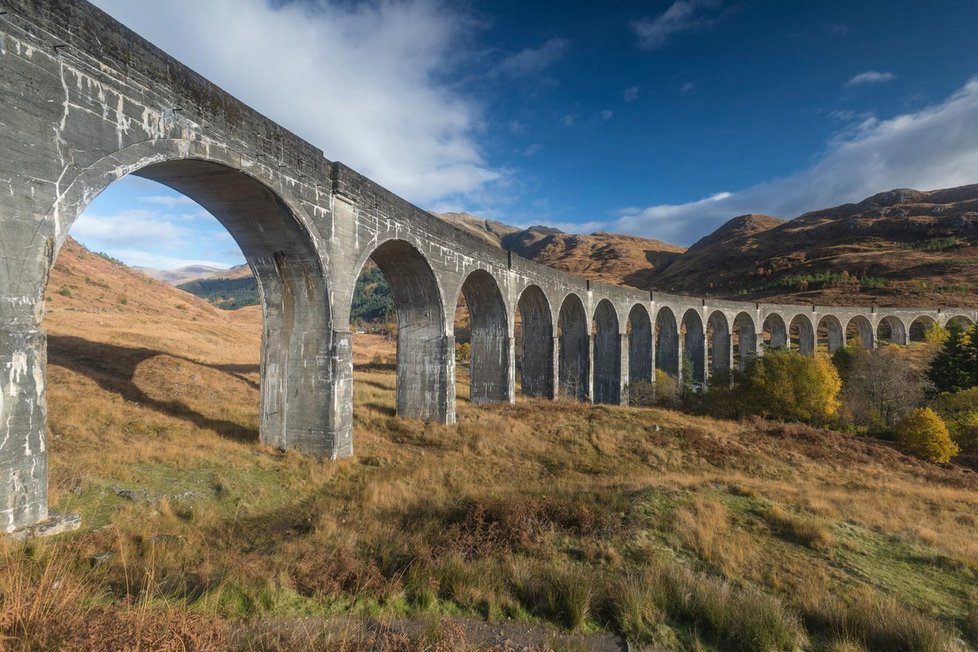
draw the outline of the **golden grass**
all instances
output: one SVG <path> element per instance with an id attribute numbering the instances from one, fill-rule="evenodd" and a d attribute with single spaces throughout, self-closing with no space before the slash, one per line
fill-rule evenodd
<path id="1" fill-rule="evenodd" d="M 83 287 L 69 297 L 53 294 L 47 328 L 52 335 L 49 380 L 52 503 L 59 510 L 82 512 L 84 527 L 66 546 L 48 540 L 33 543 L 30 554 L 55 564 L 83 588 L 87 601 L 157 634 L 159 614 L 173 613 L 178 623 L 201 617 L 213 639 L 247 649 L 297 649 L 313 646 L 288 624 L 298 617 L 376 616 L 422 618 L 460 615 L 500 621 L 548 622 L 585 632 L 607 628 L 666 647 L 693 647 L 700 643 L 745 649 L 854 644 L 837 636 L 838 608 L 827 596 L 869 596 L 869 602 L 920 620 L 938 641 L 975 631 L 972 588 L 978 580 L 978 479 L 968 470 L 938 467 L 905 457 L 884 444 L 802 426 L 711 420 L 662 409 L 622 408 L 520 399 L 513 405 L 471 406 L 461 373 L 457 426 L 426 424 L 394 417 L 393 349 L 380 336 L 355 336 L 355 458 L 331 462 L 269 449 L 257 443 L 258 315 L 220 313 L 188 301 L 185 309 L 150 314 L 94 303 L 89 311 L 79 302 Z M 242 622 L 286 622 L 257 632 Z M 884 640 L 886 634 L 863 629 L 864 641 Z M 89 254 L 85 264 L 110 264 Z M 674 587 L 663 593 L 647 583 Z"/>

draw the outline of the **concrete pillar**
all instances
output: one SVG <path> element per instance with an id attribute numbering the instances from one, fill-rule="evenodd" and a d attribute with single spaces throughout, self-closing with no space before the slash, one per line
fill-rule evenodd
<path id="1" fill-rule="evenodd" d="M 584 396 L 584 400 L 591 403 L 595 402 L 594 386 L 595 350 L 595 336 L 588 334 L 586 340 L 586 359 L 584 366 L 586 369 L 586 377 L 583 381 L 585 385 Z"/>
<path id="2" fill-rule="evenodd" d="M 48 517 L 47 409 L 44 392 L 46 383 L 46 334 L 39 327 L 15 321 L 0 323 L 0 531 L 7 533 L 45 521 Z"/>
<path id="3" fill-rule="evenodd" d="M 508 364 L 507 365 L 507 389 L 505 401 L 511 403 L 515 403 L 516 389 L 515 359 L 515 338 L 507 336 L 505 348 L 506 348 Z"/>
<path id="4" fill-rule="evenodd" d="M 455 336 L 444 335 L 423 339 L 413 337 L 409 329 L 400 328 L 398 337 L 397 362 L 397 415 L 437 423 L 452 424 L 456 421 L 455 388 Z"/>
<path id="5" fill-rule="evenodd" d="M 549 393 L 546 397 L 556 400 L 560 395 L 560 378 L 559 374 L 561 354 L 560 347 L 560 338 L 555 334 L 552 338 L 552 344 L 550 348 L 550 372 L 548 381 L 549 389 Z"/>
<path id="6" fill-rule="evenodd" d="M 629 363 L 630 347 L 629 337 L 627 333 L 623 333 L 619 335 L 619 344 L 620 358 L 619 362 L 620 376 L 618 389 L 619 405 L 623 405 L 627 406 L 629 402 L 630 362 Z"/>

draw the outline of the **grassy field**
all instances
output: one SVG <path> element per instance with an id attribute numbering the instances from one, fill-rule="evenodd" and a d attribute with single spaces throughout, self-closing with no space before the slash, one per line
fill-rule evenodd
<path id="1" fill-rule="evenodd" d="M 596 634 L 614 632 L 636 645 L 680 649 L 966 650 L 978 647 L 978 474 L 961 468 L 935 466 L 906 457 L 884 443 L 791 424 L 717 421 L 659 409 L 621 408 L 521 399 L 514 405 L 472 406 L 460 372 L 458 424 L 449 428 L 395 417 L 391 347 L 376 335 L 355 338 L 355 458 L 332 462 L 266 448 L 257 442 L 258 312 L 222 313 L 201 302 L 147 314 L 131 301 L 121 305 L 111 279 L 98 302 L 79 276 L 107 273 L 91 253 L 63 260 L 51 287 L 69 287 L 48 304 L 51 498 L 55 510 L 81 512 L 84 529 L 71 535 L 4 547 L 0 555 L 0 633 L 9 649 L 455 649 L 480 647 L 471 623 L 528 624 L 573 633 L 580 638 L 538 642 L 540 648 L 570 649 L 602 641 Z M 413 622 L 414 629 L 366 625 Z"/>

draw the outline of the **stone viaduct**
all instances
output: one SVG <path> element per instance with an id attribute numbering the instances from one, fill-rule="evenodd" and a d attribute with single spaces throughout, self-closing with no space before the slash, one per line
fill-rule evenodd
<path id="1" fill-rule="evenodd" d="M 261 370 L 260 438 L 271 445 L 335 457 L 353 454 L 353 418 L 350 310 L 354 284 L 366 260 L 373 258 L 391 284 L 398 314 L 397 411 L 402 416 L 447 423 L 455 421 L 454 311 L 460 295 L 465 297 L 472 319 L 471 397 L 474 402 L 513 401 L 517 392 L 516 359 L 521 358 L 521 393 L 550 398 L 561 394 L 603 403 L 625 403 L 629 381 L 653 379 L 655 366 L 678 376 L 688 355 L 695 383 L 704 383 L 713 370 L 731 368 L 762 352 L 761 344 L 792 344 L 806 354 L 823 345 L 832 351 L 855 335 L 872 346 L 880 336 L 902 344 L 924 325 L 978 317 L 975 310 L 842 308 L 744 303 L 653 293 L 595 283 L 518 258 L 443 222 L 380 187 L 236 100 L 86 2 L 79 0 L 0 0 L 0 423 L 0 529 L 9 533 L 47 520 L 46 338 L 42 326 L 47 277 L 72 224 L 92 198 L 114 181 L 130 173 L 163 183 L 194 199 L 222 222 L 240 247 L 258 279 L 264 318 Z M 513 327 L 519 312 L 523 329 Z"/>

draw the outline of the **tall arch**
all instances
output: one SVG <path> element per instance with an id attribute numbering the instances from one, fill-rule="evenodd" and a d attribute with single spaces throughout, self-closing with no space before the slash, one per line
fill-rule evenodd
<path id="1" fill-rule="evenodd" d="M 905 345 L 908 343 L 906 326 L 897 316 L 888 315 L 881 318 L 877 326 L 876 334 L 878 342 L 886 342 L 899 345 Z"/>
<path id="2" fill-rule="evenodd" d="M 835 315 L 825 315 L 819 321 L 816 331 L 816 346 L 821 347 L 824 343 L 825 350 L 829 353 L 833 353 L 844 346 L 846 343 L 845 331 L 840 320 Z"/>
<path id="3" fill-rule="evenodd" d="M 765 344 L 770 347 L 775 348 L 788 347 L 788 329 L 782 317 L 776 313 L 770 313 L 765 319 L 762 325 L 762 331 L 764 335 Z"/>
<path id="4" fill-rule="evenodd" d="M 847 322 L 845 329 L 845 335 L 847 344 L 851 345 L 858 342 L 861 347 L 867 349 L 873 349 L 876 345 L 876 332 L 868 318 L 861 315 L 856 315 Z"/>
<path id="5" fill-rule="evenodd" d="M 694 309 L 688 309 L 683 315 L 681 326 L 683 341 L 683 358 L 688 358 L 692 365 L 692 382 L 702 387 L 706 384 L 707 379 L 706 356 L 706 335 L 703 322 L 698 312 Z"/>
<path id="6" fill-rule="evenodd" d="M 621 397 L 621 348 L 619 322 L 616 310 L 609 300 L 605 299 L 599 302 L 595 310 L 593 321 L 594 336 L 593 355 L 593 399 L 596 403 L 619 404 Z"/>
<path id="7" fill-rule="evenodd" d="M 589 336 L 587 325 L 587 315 L 582 300 L 575 294 L 568 294 L 563 301 L 558 315 L 559 361 L 559 385 L 561 394 L 579 400 L 586 400 L 588 396 Z"/>
<path id="8" fill-rule="evenodd" d="M 681 354 L 681 348 L 678 322 L 674 312 L 669 307 L 662 307 L 656 312 L 655 329 L 655 368 L 678 378 L 681 372 L 680 360 Z"/>
<path id="9" fill-rule="evenodd" d="M 945 328 L 958 328 L 964 330 L 971 328 L 974 323 L 969 317 L 962 315 L 956 315 L 948 318 L 948 319 L 945 323 Z"/>
<path id="10" fill-rule="evenodd" d="M 908 342 L 921 342 L 926 340 L 927 332 L 938 325 L 937 321 L 932 317 L 925 315 L 921 315 L 912 321 L 908 329 Z"/>
<path id="11" fill-rule="evenodd" d="M 747 312 L 741 312 L 735 316 L 733 327 L 735 336 L 734 343 L 734 359 L 737 369 L 744 372 L 752 358 L 758 354 L 757 347 L 758 339 L 754 320 Z"/>
<path id="12" fill-rule="evenodd" d="M 371 251 L 370 257 L 379 268 L 390 285 L 397 318 L 397 350 L 396 409 L 398 415 L 427 421 L 454 422 L 454 347 L 444 331 L 444 309 L 436 277 L 426 258 L 415 246 L 405 240 L 387 240 Z"/>
<path id="13" fill-rule="evenodd" d="M 520 315 L 522 331 L 520 376 L 522 394 L 529 396 L 554 398 L 554 371 L 553 350 L 554 344 L 552 314 L 550 304 L 544 292 L 537 286 L 532 285 L 524 289 L 518 301 L 517 308 Z"/>
<path id="14" fill-rule="evenodd" d="M 718 371 L 727 371 L 731 370 L 733 353 L 731 328 L 726 317 L 721 311 L 714 311 L 709 317 L 707 323 L 707 338 L 709 363 L 708 368 L 711 375 Z"/>
<path id="15" fill-rule="evenodd" d="M 640 304 L 635 304 L 631 309 L 628 316 L 629 344 L 628 350 L 629 372 L 629 383 L 641 381 L 652 382 L 653 378 L 653 331 L 648 309 Z"/>
<path id="16" fill-rule="evenodd" d="M 495 278 L 485 270 L 478 269 L 470 273 L 463 283 L 460 294 L 465 300 L 470 315 L 471 329 L 470 398 L 473 403 L 505 402 L 512 399 L 512 391 L 510 385 L 510 341 L 506 306 Z"/>
<path id="17" fill-rule="evenodd" d="M 794 316 L 789 324 L 789 334 L 790 346 L 793 350 L 797 350 L 803 355 L 813 355 L 815 352 L 815 331 L 811 319 L 803 314 L 798 314 Z"/>

